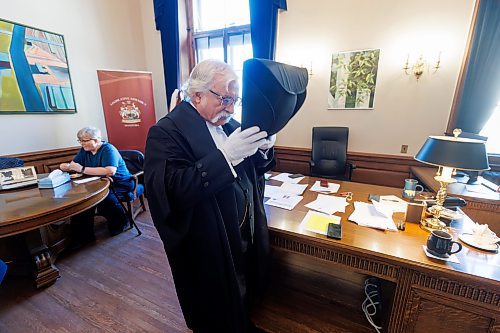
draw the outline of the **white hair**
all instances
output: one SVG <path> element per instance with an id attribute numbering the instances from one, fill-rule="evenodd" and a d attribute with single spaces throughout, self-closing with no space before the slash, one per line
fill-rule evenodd
<path id="1" fill-rule="evenodd" d="M 78 139 L 86 138 L 89 139 L 101 139 L 101 130 L 95 127 L 88 126 L 83 128 L 78 131 L 77 136 Z"/>
<path id="2" fill-rule="evenodd" d="M 221 77 L 225 82 L 226 88 L 229 87 L 230 83 L 237 80 L 238 78 L 231 66 L 221 61 L 213 59 L 209 59 L 201 62 L 194 67 L 188 80 L 184 84 L 182 89 L 184 94 L 188 100 L 192 99 L 196 93 L 208 92 L 212 88 L 217 77 Z"/>

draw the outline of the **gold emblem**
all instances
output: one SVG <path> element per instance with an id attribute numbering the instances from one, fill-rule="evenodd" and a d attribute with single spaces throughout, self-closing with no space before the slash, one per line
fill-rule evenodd
<path id="1" fill-rule="evenodd" d="M 121 106 L 120 109 L 119 113 L 122 119 L 122 123 L 131 124 L 140 123 L 141 121 L 140 117 L 141 113 L 140 109 L 133 102 L 129 101 L 124 101 Z"/>

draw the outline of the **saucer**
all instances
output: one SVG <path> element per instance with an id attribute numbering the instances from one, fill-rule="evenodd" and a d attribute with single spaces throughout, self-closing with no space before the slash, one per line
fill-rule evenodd
<path id="1" fill-rule="evenodd" d="M 491 244 L 479 244 L 475 242 L 472 234 L 468 234 L 464 233 L 459 236 L 459 239 L 466 244 L 479 249 L 487 251 L 497 252 L 499 246 L 497 243 Z"/>

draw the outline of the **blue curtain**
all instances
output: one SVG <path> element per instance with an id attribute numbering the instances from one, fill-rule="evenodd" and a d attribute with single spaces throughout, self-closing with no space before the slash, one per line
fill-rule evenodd
<path id="1" fill-rule="evenodd" d="M 166 87 L 167 103 L 170 106 L 170 99 L 172 94 L 176 88 L 179 88 L 180 78 L 179 40 L 178 7 L 178 0 L 154 0 L 154 7 L 156 27 L 161 33 L 161 38 L 163 59 L 164 75 Z"/>
<path id="2" fill-rule="evenodd" d="M 496 0 L 481 0 L 479 6 L 471 48 L 469 61 L 467 66 L 462 95 L 458 107 L 455 126 L 467 132 L 475 133 L 479 133 L 494 111 L 500 99 L 500 1 Z"/>
<path id="3" fill-rule="evenodd" d="M 251 36 L 253 52 L 253 57 L 274 60 L 275 52 L 277 14 L 279 9 L 286 10 L 287 8 L 286 0 L 249 0 L 250 10 L 251 32 Z"/>

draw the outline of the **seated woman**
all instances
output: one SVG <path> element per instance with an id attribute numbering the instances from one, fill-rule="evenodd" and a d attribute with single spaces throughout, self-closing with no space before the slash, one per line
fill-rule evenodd
<path id="1" fill-rule="evenodd" d="M 129 192 L 133 190 L 134 185 L 132 176 L 128 170 L 123 159 L 118 151 L 114 146 L 107 142 L 101 141 L 101 132 L 98 128 L 92 127 L 85 127 L 77 132 L 78 142 L 83 146 L 74 158 L 70 163 L 62 163 L 59 168 L 63 171 L 72 171 L 86 175 L 95 176 L 112 177 L 114 190 L 110 190 L 108 195 L 97 207 L 99 214 L 105 217 L 108 222 L 108 228 L 111 235 L 115 235 L 123 231 L 124 227 L 128 224 L 128 219 L 122 206 L 119 200 L 122 196 L 126 197 Z M 72 228 L 75 233 L 75 236 L 80 238 L 79 243 L 95 239 L 94 237 L 93 222 L 94 208 L 72 217 Z"/>

